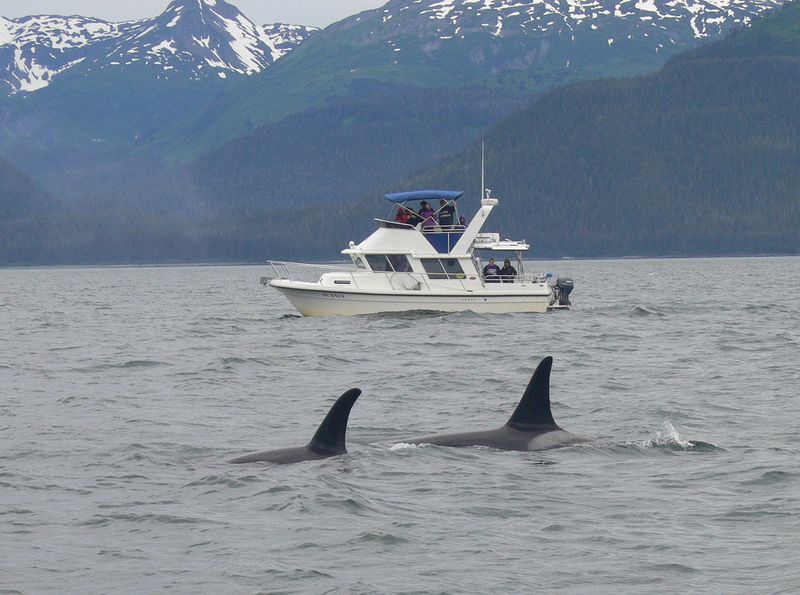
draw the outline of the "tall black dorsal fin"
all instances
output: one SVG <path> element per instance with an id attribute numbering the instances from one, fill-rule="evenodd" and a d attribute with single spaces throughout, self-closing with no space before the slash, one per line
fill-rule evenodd
<path id="1" fill-rule="evenodd" d="M 350 412 L 353 405 L 361 393 L 361 389 L 353 388 L 341 395 L 330 409 L 308 446 L 313 451 L 319 454 L 329 455 L 346 453 L 345 436 Z"/>
<path id="2" fill-rule="evenodd" d="M 553 359 L 549 356 L 543 359 L 535 370 L 526 390 L 517 407 L 506 425 L 522 431 L 529 431 L 541 429 L 559 429 L 553 418 L 551 411 L 549 392 L 549 382 Z"/>

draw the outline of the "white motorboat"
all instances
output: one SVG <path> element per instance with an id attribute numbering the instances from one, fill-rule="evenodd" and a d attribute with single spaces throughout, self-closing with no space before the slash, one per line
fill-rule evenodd
<path id="1" fill-rule="evenodd" d="M 470 310 L 482 313 L 540 312 L 555 309 L 569 309 L 573 281 L 568 278 L 554 279 L 550 273 L 525 274 L 522 255 L 530 248 L 526 241 L 501 240 L 499 234 L 481 231 L 491 212 L 500 202 L 487 191 L 477 212 L 469 222 L 458 216 L 457 202 L 464 192 L 427 190 L 385 195 L 392 204 L 393 219 L 376 219 L 378 229 L 359 244 L 352 243 L 342 252 L 352 260 L 354 268 L 338 267 L 271 261 L 273 275 L 262 279 L 262 283 L 280 291 L 300 313 L 306 316 L 352 315 L 421 310 L 450 312 Z M 301 280 L 302 273 L 321 270 L 317 280 Z M 494 262 L 494 254 L 507 256 L 509 266 L 502 267 Z M 489 252 L 491 258 L 485 266 L 480 254 Z M 441 205 L 435 213 L 429 203 Z M 419 211 L 412 209 L 416 202 L 421 204 Z"/>

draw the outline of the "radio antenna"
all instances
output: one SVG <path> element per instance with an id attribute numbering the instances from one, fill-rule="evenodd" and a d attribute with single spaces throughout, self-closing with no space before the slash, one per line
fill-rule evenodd
<path id="1" fill-rule="evenodd" d="M 481 151 L 481 182 L 480 197 L 482 201 L 485 195 L 485 138 L 482 134 Z"/>

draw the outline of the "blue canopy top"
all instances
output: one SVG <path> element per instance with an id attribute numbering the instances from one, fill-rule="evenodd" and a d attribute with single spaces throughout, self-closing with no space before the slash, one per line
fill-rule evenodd
<path id="1" fill-rule="evenodd" d="M 424 190 L 423 190 L 421 191 L 414 191 L 386 194 L 385 198 L 391 202 L 396 203 L 403 203 L 409 201 L 423 200 L 432 201 L 437 201 L 441 199 L 448 201 L 454 201 L 461 197 L 464 193 L 463 191 Z"/>

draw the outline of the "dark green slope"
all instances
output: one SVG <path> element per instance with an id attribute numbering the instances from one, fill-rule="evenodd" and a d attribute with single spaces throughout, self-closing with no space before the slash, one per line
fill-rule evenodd
<path id="1" fill-rule="evenodd" d="M 37 187 L 32 180 L 23 174 L 16 168 L 5 160 L 0 159 L 0 220 L 11 220 L 54 208 L 56 204 L 54 199 Z"/>
<path id="2" fill-rule="evenodd" d="M 31 180 L 6 161 L 0 159 L 0 264 L 18 264 L 38 261 L 41 254 L 49 249 L 47 245 L 47 232 L 49 225 L 48 214 L 56 212 L 58 207 L 57 202 L 49 195 L 36 186 Z"/>
<path id="3" fill-rule="evenodd" d="M 719 254 L 723 253 L 800 252 L 800 5 L 792 4 L 726 40 L 672 60 L 661 72 L 645 77 L 582 83 L 555 91 L 504 121 L 487 135 L 489 184 L 503 201 L 494 223 L 512 233 L 535 241 L 537 252 L 552 255 Z M 410 182 L 407 186 L 479 186 L 474 173 L 479 151 L 476 147 Z"/>
<path id="4" fill-rule="evenodd" d="M 417 90 L 384 85 L 384 92 L 372 91 L 360 98 L 330 104 L 260 127 L 251 135 L 230 143 L 198 159 L 189 169 L 191 177 L 209 204 L 226 211 L 268 206 L 272 208 L 311 202 L 332 204 L 350 201 L 370 190 L 379 190 L 415 172 L 421 164 L 436 162 L 471 141 L 483 130 L 523 103 L 523 95 L 501 95 L 492 90 L 479 87 Z"/>
<path id="5" fill-rule="evenodd" d="M 41 171 L 53 165 L 107 160 L 111 155 L 124 156 L 131 146 L 145 142 L 155 131 L 170 126 L 219 94 L 224 82 L 211 79 L 197 80 L 159 79 L 157 73 L 144 67 L 130 67 L 124 71 L 108 70 L 86 70 L 79 66 L 63 75 L 46 88 L 24 97 L 4 98 L 0 103 L 0 151 L 30 172 Z"/>

